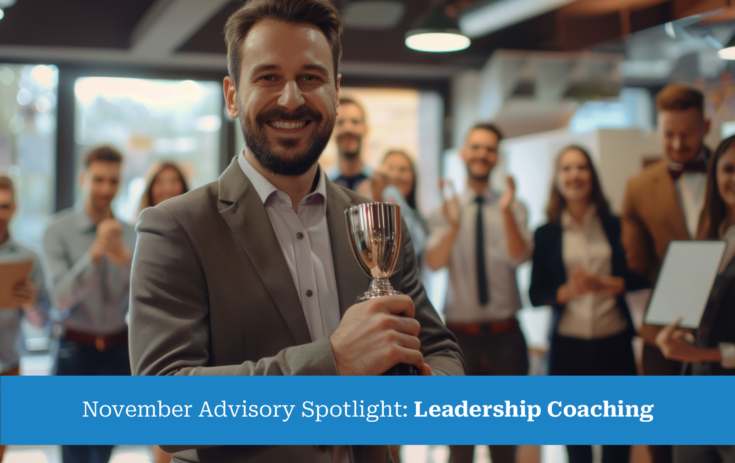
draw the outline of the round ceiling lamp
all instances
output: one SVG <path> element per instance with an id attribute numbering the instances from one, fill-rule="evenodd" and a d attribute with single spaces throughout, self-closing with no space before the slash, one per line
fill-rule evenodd
<path id="1" fill-rule="evenodd" d="M 445 11 L 443 5 L 432 5 L 425 18 L 419 22 L 419 26 L 407 32 L 405 42 L 406 46 L 414 50 L 425 52 L 441 53 L 459 51 L 468 48 L 471 43 L 470 39 L 462 34 L 456 21 L 448 16 Z"/>
<path id="2" fill-rule="evenodd" d="M 719 57 L 724 60 L 735 60 L 735 34 L 728 42 L 724 47 L 717 52 Z"/>

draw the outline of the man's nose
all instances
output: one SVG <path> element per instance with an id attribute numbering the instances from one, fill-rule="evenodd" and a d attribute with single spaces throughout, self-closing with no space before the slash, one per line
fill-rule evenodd
<path id="1" fill-rule="evenodd" d="M 675 151 L 679 151 L 682 147 L 683 146 L 682 139 L 680 136 L 674 136 L 672 142 L 672 147 Z"/>
<path id="2" fill-rule="evenodd" d="M 281 95 L 278 101 L 278 105 L 290 111 L 294 111 L 298 108 L 304 105 L 305 101 L 296 82 L 294 81 L 288 81 L 285 85 Z"/>

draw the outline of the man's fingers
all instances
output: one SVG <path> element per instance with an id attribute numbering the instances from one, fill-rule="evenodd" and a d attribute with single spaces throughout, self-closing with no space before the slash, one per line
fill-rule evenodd
<path id="1" fill-rule="evenodd" d="M 400 363 L 405 364 L 414 365 L 418 368 L 424 363 L 424 359 L 422 354 L 417 350 L 400 347 L 396 347 L 396 357 L 394 357 L 397 361 L 393 366 Z"/>
<path id="2" fill-rule="evenodd" d="M 403 316 L 398 316 L 390 314 L 381 315 L 380 325 L 379 328 L 383 331 L 392 331 L 406 334 L 412 336 L 418 336 L 420 329 L 420 324 L 415 319 Z"/>
<path id="3" fill-rule="evenodd" d="M 393 342 L 402 347 L 415 350 L 420 350 L 421 345 L 420 341 L 417 337 L 399 332 L 394 331 L 388 336 L 392 336 Z"/>
<path id="4" fill-rule="evenodd" d="M 421 376 L 429 376 L 433 375 L 432 371 L 430 367 L 427 363 L 423 363 L 420 368 L 419 372 Z"/>
<path id="5" fill-rule="evenodd" d="M 396 315 L 401 315 L 412 318 L 415 316 L 415 308 L 412 299 L 405 295 L 398 295 L 394 296 L 387 296 L 379 298 L 375 300 L 376 308 L 382 312 L 389 313 Z"/>

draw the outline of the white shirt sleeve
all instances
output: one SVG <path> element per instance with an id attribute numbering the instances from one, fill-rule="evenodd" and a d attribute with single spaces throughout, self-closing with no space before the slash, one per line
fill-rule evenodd
<path id="1" fill-rule="evenodd" d="M 722 358 L 721 364 L 722 368 L 731 369 L 735 368 L 735 343 L 730 343 L 724 342 L 719 344 L 720 349 Z"/>

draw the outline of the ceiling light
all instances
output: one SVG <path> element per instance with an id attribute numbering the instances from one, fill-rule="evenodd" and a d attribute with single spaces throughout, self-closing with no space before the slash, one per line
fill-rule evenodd
<path id="1" fill-rule="evenodd" d="M 727 43 L 724 47 L 717 52 L 719 57 L 724 60 L 735 60 L 735 34 Z"/>
<path id="2" fill-rule="evenodd" d="M 3 18 L 5 14 L 2 8 L 0 8 L 0 19 L 2 19 Z"/>
<path id="3" fill-rule="evenodd" d="M 460 29 L 467 36 L 473 38 L 480 37 L 509 26 L 557 9 L 574 2 L 576 0 L 498 0 L 491 3 L 485 2 L 476 7 L 471 7 L 461 14 L 459 20 Z"/>
<path id="4" fill-rule="evenodd" d="M 462 50 L 468 48 L 471 42 L 469 38 L 462 34 L 456 21 L 451 18 L 445 13 L 443 5 L 432 6 L 423 20 L 419 22 L 419 26 L 407 32 L 405 43 L 407 47 L 418 51 L 429 52 L 450 52 Z"/>

